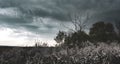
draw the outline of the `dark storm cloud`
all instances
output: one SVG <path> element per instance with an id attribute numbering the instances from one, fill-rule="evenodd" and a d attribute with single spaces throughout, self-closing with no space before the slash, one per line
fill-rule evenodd
<path id="1" fill-rule="evenodd" d="M 5 24 L 9 26 L 12 26 L 12 28 L 16 28 L 16 26 L 24 28 L 27 30 L 34 32 L 38 31 L 40 33 L 53 33 L 51 34 L 55 33 L 54 31 L 60 30 L 58 24 L 50 23 L 54 21 L 55 22 L 63 22 L 68 21 L 67 15 L 70 13 L 74 13 L 78 12 L 83 13 L 83 14 L 87 12 L 92 13 L 92 17 L 91 19 L 95 21 L 103 20 L 108 21 L 119 21 L 120 19 L 119 20 L 120 14 L 120 0 L 0 0 L 0 8 L 4 9 L 7 8 L 16 8 L 18 12 L 20 15 L 20 17 L 18 14 L 18 17 L 13 17 L 5 15 L 1 15 L 0 13 L 0 24 Z M 41 24 L 35 23 L 37 24 L 31 24 L 36 22 L 33 22 L 33 17 L 37 17 L 48 18 L 53 19 L 51 20 L 46 24 Z"/>
<path id="2" fill-rule="evenodd" d="M 46 9 L 36 8 L 32 7 L 34 8 L 29 8 L 28 6 L 29 9 L 26 8 L 25 10 L 24 7 L 22 8 L 20 8 L 22 12 L 22 13 L 32 16 L 36 16 L 45 17 L 49 17 L 55 19 L 62 20 L 60 21 L 65 20 L 66 20 L 66 18 L 63 10 L 63 12 L 62 12 L 58 10 L 50 11 Z"/>
<path id="3" fill-rule="evenodd" d="M 1 5 L 0 6 L 3 7 L 18 7 L 21 11 L 22 12 L 25 14 L 33 16 L 49 17 L 60 20 L 66 20 L 66 14 L 68 14 L 70 12 L 74 12 L 78 11 L 79 12 L 88 10 L 92 10 L 97 12 L 100 13 L 98 12 L 106 10 L 110 11 L 114 9 L 118 9 L 120 5 L 120 1 L 118 0 L 98 0 L 100 1 L 96 0 L 11 0 L 13 1 L 9 0 L 0 0 Z"/>
<path id="4" fill-rule="evenodd" d="M 23 20 L 20 18 L 14 18 L 2 16 L 2 18 L 0 15 L 0 22 L 6 23 L 9 24 L 14 24 L 12 25 L 17 24 L 21 24 L 28 23 L 28 21 L 24 20 Z"/>
<path id="5" fill-rule="evenodd" d="M 50 1 L 46 0 L 46 1 L 41 0 L 37 0 L 32 4 L 34 5 L 29 5 L 29 3 L 26 4 L 29 6 L 24 5 L 20 6 L 22 12 L 28 15 L 37 16 L 45 17 L 49 17 L 55 19 L 63 21 L 67 21 L 67 14 L 72 13 L 79 12 L 86 13 L 86 11 L 89 11 L 89 13 L 94 12 L 92 13 L 96 13 L 92 16 L 96 16 L 96 14 L 100 17 L 98 18 L 102 20 L 103 18 L 101 17 L 106 16 L 110 16 L 115 17 L 117 16 L 113 16 L 116 14 L 111 14 L 111 13 L 115 13 L 116 11 L 118 12 L 120 8 L 119 5 L 120 7 L 120 0 L 98 0 L 100 1 L 96 0 L 63 0 L 65 1 L 61 0 L 48 0 Z M 110 14 L 108 14 L 106 13 L 111 12 Z M 97 18 L 93 18 L 91 19 L 95 19 Z M 118 13 L 117 15 L 119 15 Z M 110 19 L 112 19 L 111 17 Z M 103 14 L 100 14 L 101 13 Z M 113 19 L 114 21 L 114 18 Z"/>
<path id="6" fill-rule="evenodd" d="M 111 22 L 115 23 L 114 22 L 120 21 L 120 9 L 115 10 L 107 11 L 100 13 L 99 12 L 96 16 L 96 19 L 102 21 Z"/>

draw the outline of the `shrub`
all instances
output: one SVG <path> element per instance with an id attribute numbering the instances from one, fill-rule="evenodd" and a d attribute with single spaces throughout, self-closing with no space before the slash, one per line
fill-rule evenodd
<path id="1" fill-rule="evenodd" d="M 107 44 L 103 43 L 99 43 L 99 44 L 96 45 L 98 46 L 91 44 L 93 45 L 86 45 L 85 47 L 81 48 L 80 48 L 77 46 L 73 48 L 63 47 L 57 47 L 52 49 L 51 52 L 53 53 L 47 54 L 45 53 L 44 55 L 40 53 L 42 53 L 42 52 L 40 48 L 33 48 L 29 50 L 26 51 L 25 49 L 16 48 L 6 52 L 2 52 L 4 53 L 0 55 L 0 64 L 120 64 L 120 45 L 116 43 Z"/>

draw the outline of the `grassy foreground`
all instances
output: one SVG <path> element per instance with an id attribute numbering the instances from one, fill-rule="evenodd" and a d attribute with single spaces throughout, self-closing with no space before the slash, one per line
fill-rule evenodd
<path id="1" fill-rule="evenodd" d="M 93 45 L 89 45 L 84 47 L 85 48 L 80 48 L 76 47 L 69 49 L 66 47 L 53 48 L 46 50 L 48 51 L 44 50 L 43 50 L 39 48 L 26 49 L 20 48 L 14 48 L 8 51 L 3 52 L 0 56 L 0 64 L 120 64 L 120 45 L 116 43 L 112 43 L 108 45 L 109 44 L 101 43 L 99 44 L 97 46 Z"/>

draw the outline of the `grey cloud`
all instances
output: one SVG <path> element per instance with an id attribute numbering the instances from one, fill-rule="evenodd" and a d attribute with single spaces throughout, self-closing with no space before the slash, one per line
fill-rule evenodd
<path id="1" fill-rule="evenodd" d="M 70 13 L 77 12 L 86 13 L 86 11 L 89 11 L 89 13 L 94 13 L 92 14 L 91 23 L 95 21 L 104 20 L 109 22 L 116 21 L 120 21 L 119 16 L 120 18 L 120 0 L 0 0 L 0 8 L 6 8 L 15 7 L 20 12 L 21 16 L 15 17 L 8 16 L 2 15 L 0 15 L 0 25 L 5 24 L 11 27 L 12 28 L 21 28 L 21 27 L 25 29 L 34 33 L 37 32 L 40 34 L 48 35 L 52 35 L 56 33 L 58 30 L 63 29 L 64 29 L 63 27 L 61 28 L 60 29 L 59 22 L 67 22 L 69 21 L 67 17 L 68 14 Z M 35 16 L 45 18 L 50 18 L 53 20 L 48 21 L 47 24 L 33 24 L 33 17 L 37 17 Z M 58 24 L 51 23 L 53 22 L 53 21 L 58 23 Z M 66 24 L 67 26 L 67 23 Z"/>
<path id="2" fill-rule="evenodd" d="M 39 0 L 37 7 L 33 5 L 33 7 L 29 6 L 25 9 L 24 8 L 25 8 L 24 5 L 22 10 L 22 11 L 26 10 L 25 14 L 26 13 L 29 15 L 31 15 L 45 17 L 50 17 L 54 19 L 57 19 L 62 21 L 66 21 L 67 19 L 67 14 L 74 12 L 78 12 L 87 13 L 84 11 L 91 10 L 98 13 L 106 11 L 108 12 L 113 10 L 114 9 L 119 9 L 120 3 L 120 1 L 118 0 L 113 0 L 115 1 L 111 0 L 98 0 L 100 1 L 96 0 L 66 0 L 62 1 L 64 0 L 60 0 L 54 1 L 56 0 L 51 0 L 47 2 L 48 1 L 45 1 L 41 3 L 40 3 L 42 0 L 41 1 Z M 30 9 L 27 9 L 28 8 Z"/>
<path id="3" fill-rule="evenodd" d="M 120 1 L 118 0 L 98 0 L 100 1 L 96 0 L 63 0 L 65 1 L 61 0 L 34 0 L 36 1 L 32 0 L 13 0 L 15 1 L 7 0 L 1 0 L 1 3 L 4 3 L 0 5 L 6 7 L 12 6 L 10 7 L 18 7 L 21 11 L 22 12 L 27 15 L 30 16 L 34 16 L 49 17 L 55 19 L 62 20 L 60 21 L 67 20 L 66 17 L 69 12 L 74 12 L 78 11 L 79 12 L 89 10 L 93 10 L 98 12 L 99 13 L 101 11 L 108 10 L 108 11 L 112 9 L 118 9 L 120 5 Z"/>
<path id="4" fill-rule="evenodd" d="M 5 25 L 10 28 L 14 28 L 19 30 L 23 30 L 21 29 L 23 28 L 28 31 L 35 33 L 37 32 L 37 33 L 46 35 L 46 34 L 50 33 L 54 33 L 54 30 L 57 30 L 54 28 L 58 28 L 57 27 L 56 25 L 49 24 L 51 23 L 44 24 L 41 24 L 35 25 L 31 23 L 33 22 L 32 19 L 28 18 L 20 18 L 22 17 L 18 18 L 10 17 L 2 15 L 0 15 L 0 25 L 3 25 L 1 26 Z M 50 21 L 49 20 L 49 22 L 50 22 Z M 51 20 L 51 22 L 52 22 L 52 21 Z"/>
<path id="5" fill-rule="evenodd" d="M 120 15 L 120 9 L 115 10 L 117 9 L 113 10 L 115 9 L 109 11 L 105 11 L 100 13 L 95 14 L 94 19 L 94 21 L 99 21 L 112 22 L 112 23 L 120 21 L 120 17 L 119 19 Z"/>
<path id="6" fill-rule="evenodd" d="M 38 26 L 30 25 L 21 25 L 27 28 L 36 29 L 40 28 Z"/>

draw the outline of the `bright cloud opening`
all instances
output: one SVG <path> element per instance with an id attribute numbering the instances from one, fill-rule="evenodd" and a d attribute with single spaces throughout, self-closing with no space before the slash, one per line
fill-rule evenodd
<path id="1" fill-rule="evenodd" d="M 46 39 L 39 36 L 41 35 L 37 35 L 33 33 L 26 31 L 24 31 L 20 30 L 22 31 L 19 30 L 7 28 L 0 28 L 0 37 L 1 35 L 0 40 L 0 45 L 3 45 L 8 46 L 6 45 L 11 46 L 34 46 L 36 42 L 40 42 L 38 43 L 44 42 L 48 44 L 50 46 L 54 46 L 56 44 L 54 40 L 48 39 Z"/>

